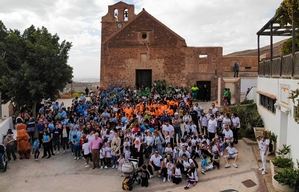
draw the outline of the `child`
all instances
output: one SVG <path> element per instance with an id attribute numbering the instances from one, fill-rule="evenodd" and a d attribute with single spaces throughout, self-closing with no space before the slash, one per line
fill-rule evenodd
<path id="1" fill-rule="evenodd" d="M 192 164 L 191 165 L 191 166 L 187 173 L 188 181 L 187 185 L 183 188 L 186 190 L 189 189 L 191 185 L 195 186 L 197 184 L 198 180 L 198 175 L 196 167 Z"/>
<path id="2" fill-rule="evenodd" d="M 79 160 L 80 156 L 80 139 L 77 135 L 73 135 L 72 146 L 73 144 L 74 149 L 74 153 L 75 155 L 74 160 Z"/>
<path id="3" fill-rule="evenodd" d="M 124 165 L 125 160 L 124 155 L 123 157 L 122 153 L 117 161 L 119 166 L 118 167 L 118 171 L 122 172 L 121 171 L 123 163 Z"/>
<path id="4" fill-rule="evenodd" d="M 182 181 L 182 177 L 181 170 L 179 164 L 180 163 L 176 163 L 174 167 L 174 175 L 172 177 L 173 183 L 178 184 Z"/>
<path id="5" fill-rule="evenodd" d="M 148 181 L 150 177 L 150 175 L 147 169 L 146 165 L 143 165 L 141 169 L 141 186 L 148 187 L 149 184 Z"/>
<path id="6" fill-rule="evenodd" d="M 213 169 L 213 165 L 211 162 L 209 165 L 208 160 L 208 159 L 206 155 L 203 155 L 203 159 L 201 161 L 201 170 L 202 168 L 201 173 L 204 174 L 205 174 L 205 172 L 210 170 Z"/>
<path id="7" fill-rule="evenodd" d="M 112 151 L 110 144 L 110 142 L 106 143 L 106 145 L 104 149 L 105 157 L 104 155 L 105 159 L 105 167 L 104 167 L 105 169 L 111 166 Z"/>
<path id="8" fill-rule="evenodd" d="M 215 153 L 213 156 L 213 167 L 217 167 L 217 169 L 220 169 L 220 158 L 219 153 Z"/>
<path id="9" fill-rule="evenodd" d="M 168 143 L 166 149 L 165 147 L 165 152 L 166 156 L 167 154 L 172 155 L 173 151 L 173 150 L 170 143 Z"/>
<path id="10" fill-rule="evenodd" d="M 36 138 L 33 143 L 32 149 L 33 149 L 34 156 L 35 160 L 38 160 L 40 152 L 39 150 L 40 146 L 40 143 L 38 138 Z"/>
<path id="11" fill-rule="evenodd" d="M 167 171 L 167 179 L 169 183 L 171 180 L 172 175 L 173 171 L 174 165 L 170 160 L 169 163 L 168 161 L 166 165 Z"/>
<path id="12" fill-rule="evenodd" d="M 88 139 L 85 139 L 84 142 L 83 146 L 82 144 L 83 155 L 86 162 L 85 165 L 85 167 L 89 167 L 89 161 L 91 158 L 91 153 L 88 141 Z"/>
<path id="13" fill-rule="evenodd" d="M 173 160 L 176 161 L 179 157 L 179 153 L 180 151 L 178 147 L 176 145 L 173 150 Z"/>
<path id="14" fill-rule="evenodd" d="M 100 160 L 100 165 L 101 169 L 103 169 L 105 165 L 105 161 L 104 157 L 105 157 L 104 147 L 103 146 L 100 150 L 99 156 Z"/>
<path id="15" fill-rule="evenodd" d="M 169 144 L 171 139 L 170 135 L 168 131 L 166 131 L 165 138 L 165 143 L 168 144 Z"/>
<path id="16" fill-rule="evenodd" d="M 127 160 L 131 157 L 131 153 L 130 148 L 129 146 L 126 146 L 124 150 L 125 160 Z"/>

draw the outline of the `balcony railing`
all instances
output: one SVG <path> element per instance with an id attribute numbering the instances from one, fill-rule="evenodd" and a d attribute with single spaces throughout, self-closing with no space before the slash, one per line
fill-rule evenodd
<path id="1" fill-rule="evenodd" d="M 295 55 L 294 59 L 294 63 L 293 65 L 292 59 L 292 55 L 287 55 L 282 57 L 276 58 L 275 57 L 272 61 L 270 60 L 264 60 L 259 63 L 259 68 L 258 75 L 261 77 L 283 78 L 299 78 L 299 53 L 298 51 Z"/>

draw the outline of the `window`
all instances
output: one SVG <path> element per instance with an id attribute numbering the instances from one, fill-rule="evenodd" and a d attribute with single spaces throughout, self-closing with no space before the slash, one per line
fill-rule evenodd
<path id="1" fill-rule="evenodd" d="M 125 9 L 124 12 L 124 21 L 128 21 L 129 17 L 128 9 Z"/>
<path id="2" fill-rule="evenodd" d="M 199 54 L 199 58 L 201 59 L 206 58 L 209 56 L 206 54 Z"/>
<path id="3" fill-rule="evenodd" d="M 260 94 L 260 105 L 261 105 L 273 113 L 275 113 L 276 109 L 275 107 L 276 99 L 271 98 L 264 95 Z"/>
<path id="4" fill-rule="evenodd" d="M 294 105 L 294 110 L 293 115 L 296 122 L 299 123 L 299 105 L 295 106 Z"/>
<path id="5" fill-rule="evenodd" d="M 143 40 L 147 39 L 147 33 L 142 33 L 142 39 L 145 39 Z"/>
<path id="6" fill-rule="evenodd" d="M 142 32 L 138 32 L 138 37 L 139 41 L 144 42 L 150 41 L 149 40 L 149 32 L 143 31 Z"/>
<path id="7" fill-rule="evenodd" d="M 252 68 L 250 66 L 246 66 L 245 68 L 246 70 L 250 70 Z"/>
<path id="8" fill-rule="evenodd" d="M 114 15 L 113 15 L 116 21 L 118 21 L 118 9 L 114 9 Z"/>
<path id="9" fill-rule="evenodd" d="M 142 53 L 141 52 L 140 57 L 141 62 L 146 62 L 148 58 L 147 53 Z"/>

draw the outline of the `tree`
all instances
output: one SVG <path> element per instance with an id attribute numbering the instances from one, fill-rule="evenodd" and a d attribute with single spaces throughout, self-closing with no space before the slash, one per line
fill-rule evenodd
<path id="1" fill-rule="evenodd" d="M 283 1 L 280 6 L 276 11 L 276 15 L 280 15 L 278 19 L 278 22 L 279 20 L 281 26 L 285 26 L 289 24 L 292 24 L 292 18 L 294 15 L 294 23 L 295 27 L 299 28 L 299 0 L 283 0 Z M 282 51 L 284 55 L 289 54 L 292 52 L 292 41 L 293 40 L 289 39 L 285 42 L 284 43 L 282 49 Z M 299 34 L 296 34 L 295 38 L 295 45 L 298 49 L 299 45 Z"/>
<path id="2" fill-rule="evenodd" d="M 7 30 L 2 22 L 0 20 L 0 90 L 2 93 L 4 102 L 10 100 L 16 105 L 19 110 L 21 106 L 33 107 L 35 113 L 36 104 L 45 98 L 56 99 L 59 93 L 72 78 L 72 68 L 68 64 L 67 66 L 68 54 L 72 44 L 66 41 L 59 42 L 59 38 L 57 34 L 53 35 L 44 27 L 40 28 L 36 28 L 32 26 L 26 29 L 22 34 L 17 30 Z"/>

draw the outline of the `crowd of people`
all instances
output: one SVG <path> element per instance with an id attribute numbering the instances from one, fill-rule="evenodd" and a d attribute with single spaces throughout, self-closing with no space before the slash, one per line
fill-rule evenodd
<path id="1" fill-rule="evenodd" d="M 73 99 L 71 107 L 65 107 L 64 103 L 52 102 L 45 102 L 39 109 L 36 117 L 26 111 L 21 112 L 16 119 L 17 139 L 17 146 L 20 158 L 30 158 L 31 151 L 36 161 L 42 158 L 50 158 L 54 155 L 71 151 L 74 160 L 84 159 L 86 168 L 98 169 L 116 169 L 120 171 L 123 164 L 131 158 L 137 159 L 139 168 L 146 172 L 147 178 L 160 177 L 163 182 L 181 183 L 186 177 L 186 190 L 198 182 L 199 175 L 198 171 L 204 174 L 214 169 L 238 167 L 238 149 L 233 145 L 238 143 L 238 134 L 240 127 L 240 120 L 237 114 L 222 113 L 213 103 L 207 112 L 196 103 L 192 101 L 190 94 L 178 88 L 170 95 L 160 95 L 155 91 L 148 97 L 140 97 L 135 90 L 117 87 L 104 90 L 99 90 L 86 96 Z M 7 148 L 8 159 L 16 159 L 13 133 L 10 129 L 4 141 Z M 225 164 L 221 165 L 220 158 L 225 159 Z"/>

